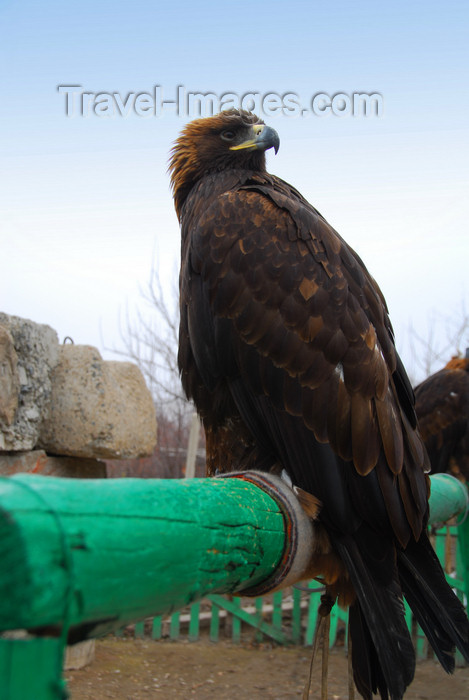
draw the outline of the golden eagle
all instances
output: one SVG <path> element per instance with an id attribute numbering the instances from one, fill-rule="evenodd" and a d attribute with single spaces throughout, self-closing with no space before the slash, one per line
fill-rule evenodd
<path id="1" fill-rule="evenodd" d="M 404 616 L 404 594 L 446 671 L 454 668 L 453 650 L 456 645 L 469 661 L 469 625 L 464 609 L 449 586 L 427 537 L 428 495 L 428 458 L 417 429 L 412 388 L 394 346 L 393 333 L 383 295 L 359 257 L 316 210 L 293 187 L 266 171 L 265 150 L 279 147 L 278 134 L 250 112 L 231 110 L 189 123 L 174 145 L 169 168 L 182 237 L 180 288 L 180 334 L 178 358 L 184 391 L 195 402 L 206 431 L 207 471 L 242 469 L 285 470 L 295 485 L 321 501 L 317 524 L 321 535 L 314 553 L 311 575 L 322 577 L 331 596 L 349 604 L 354 678 L 358 690 L 366 700 L 378 691 L 382 698 L 400 699 L 414 675 L 415 655 Z"/>
<path id="2" fill-rule="evenodd" d="M 416 403 L 415 407 L 419 424 L 419 429 L 427 449 L 433 473 L 447 472 L 468 483 L 469 483 L 469 358 L 453 357 L 443 369 L 430 376 L 415 388 Z"/>

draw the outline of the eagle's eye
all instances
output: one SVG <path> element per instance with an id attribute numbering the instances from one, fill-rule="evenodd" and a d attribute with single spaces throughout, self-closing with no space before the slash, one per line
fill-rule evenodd
<path id="1" fill-rule="evenodd" d="M 221 133 L 221 138 L 227 141 L 232 141 L 235 137 L 235 132 L 231 130 L 226 130 Z"/>

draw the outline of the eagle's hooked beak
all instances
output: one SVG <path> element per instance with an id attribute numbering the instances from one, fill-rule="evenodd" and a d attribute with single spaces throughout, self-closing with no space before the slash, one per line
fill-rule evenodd
<path id="1" fill-rule="evenodd" d="M 230 150 L 239 150 L 244 149 L 265 151 L 273 147 L 276 154 L 277 153 L 280 145 L 279 137 L 276 131 L 272 128 L 268 126 L 260 124 L 252 125 L 251 131 L 253 137 L 241 143 L 230 147 Z"/>

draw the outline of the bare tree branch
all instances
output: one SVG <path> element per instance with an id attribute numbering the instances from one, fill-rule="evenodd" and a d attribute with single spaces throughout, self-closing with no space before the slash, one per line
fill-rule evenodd
<path id="1" fill-rule="evenodd" d="M 463 299 L 459 311 L 450 316 L 434 313 L 429 320 L 427 335 L 418 334 L 412 324 L 409 325 L 409 347 L 411 359 L 409 370 L 411 381 L 415 384 L 442 368 L 454 356 L 464 356 L 466 348 L 469 347 L 469 314 Z"/>
<path id="2" fill-rule="evenodd" d="M 179 324 L 178 277 L 175 267 L 171 289 L 167 293 L 163 289 L 157 267 L 153 264 L 148 284 L 141 292 L 144 305 L 131 314 L 126 307 L 124 319 L 120 319 L 120 335 L 123 349 L 112 349 L 113 353 L 135 362 L 140 368 L 153 397 L 156 409 L 158 425 L 158 446 L 160 466 L 160 474 L 166 476 L 181 476 L 181 467 L 184 463 L 191 418 L 194 408 L 184 395 L 180 379 L 177 360 Z"/>

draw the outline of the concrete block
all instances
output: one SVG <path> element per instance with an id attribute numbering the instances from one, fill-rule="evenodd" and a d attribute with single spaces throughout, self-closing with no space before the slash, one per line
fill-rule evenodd
<path id="1" fill-rule="evenodd" d="M 91 458 L 126 458 L 143 456 L 151 454 L 156 444 L 156 417 L 152 398 L 138 367 L 132 363 L 103 361 L 97 349 L 89 346 L 75 345 L 64 345 L 59 347 L 59 360 L 52 373 L 52 390 L 50 412 L 42 426 L 37 446 L 52 454 Z"/>
<path id="2" fill-rule="evenodd" d="M 64 670 L 78 670 L 93 662 L 95 655 L 95 639 L 89 639 L 71 646 L 67 646 L 63 666 Z"/>

